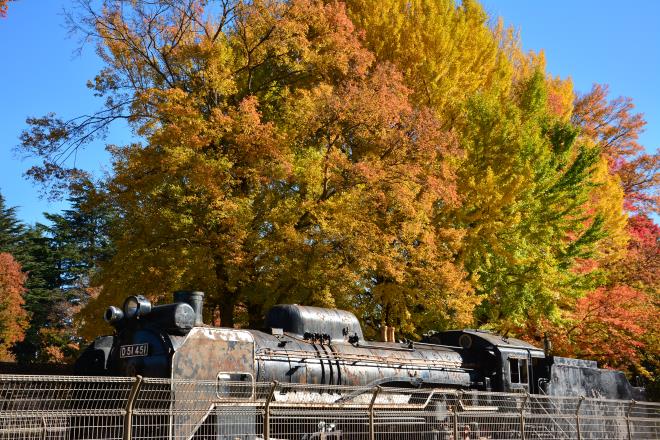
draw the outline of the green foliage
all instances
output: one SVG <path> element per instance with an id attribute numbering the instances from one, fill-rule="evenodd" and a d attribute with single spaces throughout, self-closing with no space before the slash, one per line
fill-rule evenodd
<path id="1" fill-rule="evenodd" d="M 548 113 L 546 104 L 547 90 L 542 76 L 538 73 L 519 86 L 519 101 L 501 100 L 497 96 L 479 95 L 468 101 L 461 130 L 463 146 L 468 155 L 459 172 L 461 189 L 465 197 L 463 205 L 448 216 L 466 231 L 462 256 L 466 268 L 473 278 L 478 292 L 485 298 L 477 311 L 478 322 L 504 330 L 544 316 L 559 318 L 559 310 L 593 286 L 593 274 L 575 273 L 577 259 L 592 257 L 595 245 L 603 236 L 603 220 L 597 215 L 589 215 L 584 208 L 592 189 L 591 176 L 599 155 L 598 149 L 576 145 L 576 128 Z"/>

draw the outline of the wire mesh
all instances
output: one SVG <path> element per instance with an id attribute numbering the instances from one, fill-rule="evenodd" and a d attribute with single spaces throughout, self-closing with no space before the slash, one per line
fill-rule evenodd
<path id="1" fill-rule="evenodd" d="M 131 378 L 57 376 L 40 376 L 0 375 L 0 440 L 29 439 L 121 439 L 126 412 L 125 409 L 129 394 L 135 379 Z"/>
<path id="2" fill-rule="evenodd" d="M 655 403 L 598 399 L 431 389 L 330 386 L 307 384 L 273 383 L 256 383 L 252 381 L 174 381 L 165 379 L 55 376 L 32 376 L 0 375 L 0 440 L 37 439 L 90 439 L 273 440 L 372 440 L 544 439 L 660 439 L 660 404 Z"/>

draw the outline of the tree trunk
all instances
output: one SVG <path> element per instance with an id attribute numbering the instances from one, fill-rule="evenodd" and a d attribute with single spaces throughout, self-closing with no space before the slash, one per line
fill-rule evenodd
<path id="1" fill-rule="evenodd" d="M 248 321 L 248 327 L 251 329 L 258 329 L 263 327 L 264 321 L 264 312 L 261 304 L 249 302 L 247 303 Z"/>
<path id="2" fill-rule="evenodd" d="M 230 328 L 234 326 L 234 315 L 235 301 L 233 296 L 230 292 L 225 291 L 225 292 L 220 294 L 219 298 L 218 303 L 220 310 L 220 325 L 223 327 L 230 327 Z"/>
<path id="3" fill-rule="evenodd" d="M 227 287 L 229 279 L 222 256 L 217 256 L 214 258 L 215 268 L 215 272 L 219 287 L 217 304 L 220 310 L 221 327 L 234 327 L 234 310 L 236 302 L 235 293 L 229 291 Z"/>

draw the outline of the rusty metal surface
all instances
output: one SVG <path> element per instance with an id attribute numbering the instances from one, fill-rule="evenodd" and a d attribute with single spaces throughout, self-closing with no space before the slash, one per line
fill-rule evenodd
<path id="1" fill-rule="evenodd" d="M 353 344 L 335 341 L 323 344 L 318 341 L 300 339 L 296 335 L 286 334 L 279 336 L 268 335 L 261 332 L 251 331 L 255 341 L 255 356 L 258 367 L 257 381 L 277 380 L 281 382 L 308 384 L 371 386 L 379 384 L 432 384 L 468 388 L 471 384 L 470 372 L 462 367 L 462 358 L 460 353 L 450 348 L 425 346 L 409 348 L 405 345 L 396 343 L 371 343 Z"/>
<path id="2" fill-rule="evenodd" d="M 320 335 L 327 335 L 334 341 L 347 341 L 352 336 L 363 339 L 363 333 L 359 322 L 354 314 L 344 310 L 305 306 L 294 304 L 282 304 L 271 308 L 266 317 L 266 328 L 279 328 L 287 332 L 303 337 L 306 333 Z"/>
<path id="3" fill-rule="evenodd" d="M 254 383 L 255 364 L 254 359 L 254 339 L 249 331 L 245 331 L 221 328 L 195 327 L 190 332 L 173 356 L 171 372 L 174 416 L 172 417 L 170 431 L 172 439 L 187 439 L 191 434 L 191 430 L 213 410 L 214 404 L 218 399 L 218 385 L 219 375 L 247 373 L 250 382 Z"/>
<path id="4" fill-rule="evenodd" d="M 254 339 L 251 333 L 247 331 L 223 328 L 197 327 L 191 330 L 172 358 L 172 379 L 215 380 L 220 371 L 254 371 Z"/>

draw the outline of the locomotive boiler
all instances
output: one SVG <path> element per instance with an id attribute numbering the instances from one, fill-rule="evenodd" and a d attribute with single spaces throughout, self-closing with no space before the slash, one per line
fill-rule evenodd
<path id="1" fill-rule="evenodd" d="M 140 376 L 190 380 L 241 382 L 251 383 L 276 381 L 283 383 L 328 385 L 419 387 L 531 393 L 554 395 L 577 395 L 615 399 L 628 399 L 640 397 L 620 371 L 598 369 L 595 362 L 550 356 L 541 349 L 520 340 L 478 330 L 454 330 L 431 334 L 419 342 L 407 341 L 378 342 L 365 340 L 360 324 L 355 315 L 346 311 L 298 305 L 279 305 L 269 310 L 263 330 L 221 328 L 204 325 L 202 320 L 203 292 L 180 291 L 175 293 L 173 304 L 153 306 L 149 300 L 140 295 L 127 297 L 122 308 L 110 307 L 105 314 L 105 320 L 115 328 L 114 334 L 98 337 L 82 354 L 75 365 L 77 373 L 87 375 Z"/>

